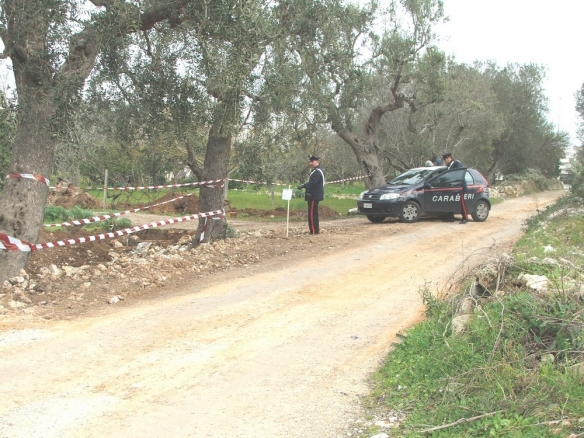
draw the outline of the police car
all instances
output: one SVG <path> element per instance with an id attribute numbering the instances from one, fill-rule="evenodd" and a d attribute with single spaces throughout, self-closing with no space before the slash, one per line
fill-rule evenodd
<path id="1" fill-rule="evenodd" d="M 491 206 L 488 182 L 478 171 L 470 168 L 461 168 L 448 170 L 445 166 L 413 168 L 389 181 L 386 185 L 368 190 L 360 194 L 357 202 L 359 213 L 364 214 L 372 223 L 381 223 L 388 217 L 398 217 L 400 221 L 410 223 L 418 221 L 421 217 L 436 216 L 461 213 L 461 205 L 460 200 L 463 174 L 466 183 L 465 204 L 468 212 L 476 222 L 482 222 L 487 219 Z"/>

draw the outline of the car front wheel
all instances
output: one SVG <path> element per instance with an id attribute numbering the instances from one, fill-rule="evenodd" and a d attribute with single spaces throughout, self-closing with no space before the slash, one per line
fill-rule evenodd
<path id="1" fill-rule="evenodd" d="M 378 216 L 368 215 L 366 216 L 369 221 L 373 223 L 379 223 L 383 222 L 386 218 L 386 216 Z"/>
<path id="2" fill-rule="evenodd" d="M 489 206 L 487 202 L 481 200 L 477 204 L 475 210 L 471 214 L 472 217 L 474 221 L 478 222 L 482 222 L 486 220 L 489 214 L 489 210 L 490 210 Z"/>
<path id="3" fill-rule="evenodd" d="M 412 223 L 417 221 L 420 219 L 421 211 L 419 205 L 413 201 L 409 201 L 404 204 L 399 218 L 401 222 Z"/>

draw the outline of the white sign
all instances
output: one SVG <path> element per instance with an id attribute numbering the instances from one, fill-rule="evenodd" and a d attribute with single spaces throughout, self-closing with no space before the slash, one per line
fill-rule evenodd
<path id="1" fill-rule="evenodd" d="M 282 194 L 282 199 L 290 201 L 292 199 L 292 195 L 293 191 L 292 189 L 283 189 Z"/>

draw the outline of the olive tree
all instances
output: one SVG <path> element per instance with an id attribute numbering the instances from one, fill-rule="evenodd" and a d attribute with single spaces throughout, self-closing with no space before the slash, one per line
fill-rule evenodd
<path id="1" fill-rule="evenodd" d="M 559 161 L 565 154 L 565 147 L 569 144 L 565 133 L 559 132 L 546 120 L 547 106 L 547 98 L 544 93 L 543 82 L 545 71 L 543 67 L 532 64 L 522 65 L 510 64 L 503 68 L 491 64 L 485 71 L 492 83 L 492 89 L 497 97 L 497 109 L 504 123 L 501 133 L 492 139 L 492 153 L 488 161 L 487 176 L 492 179 L 496 173 L 511 174 L 519 174 L 530 168 L 537 169 L 550 178 L 558 175 Z"/>
<path id="2" fill-rule="evenodd" d="M 431 80 L 422 82 L 415 65 L 422 63 L 423 56 L 432 57 L 437 51 L 426 53 L 435 39 L 431 27 L 443 17 L 442 2 L 438 0 L 401 0 L 391 2 L 387 13 L 379 11 L 375 3 L 364 9 L 356 7 L 347 10 L 334 7 L 330 8 L 331 14 L 325 16 L 317 11 L 297 18 L 300 24 L 318 30 L 318 38 L 305 39 L 301 36 L 294 40 L 291 49 L 298 65 L 305 75 L 304 92 L 299 94 L 305 102 L 315 108 L 314 112 L 322 123 L 328 123 L 331 128 L 352 150 L 366 178 L 367 187 L 380 185 L 386 181 L 380 156 L 380 127 L 385 114 L 405 108 L 413 112 L 423 97 L 431 97 L 433 85 Z M 387 19 L 387 24 L 379 35 L 374 31 L 374 19 L 380 15 Z M 364 99 L 370 90 L 374 90 L 375 98 L 365 108 Z"/>
<path id="3" fill-rule="evenodd" d="M 152 29 L 156 23 L 167 21 L 176 26 L 188 18 L 189 9 L 199 2 L 184 0 L 155 0 L 149 1 L 99 0 L 86 1 L 78 0 L 0 0 L 0 34 L 4 47 L 2 58 L 11 60 L 18 102 L 11 162 L 7 171 L 11 174 L 35 174 L 48 178 L 52 172 L 56 144 L 74 103 L 78 98 L 103 48 L 108 45 L 121 43 L 127 35 Z M 43 212 L 49 188 L 35 179 L 10 179 L 6 180 L 0 200 L 0 232 L 24 241 L 37 242 L 43 221 Z M 2 251 L 0 255 L 0 282 L 15 275 L 25 266 L 29 253 L 16 251 Z"/>
<path id="4" fill-rule="evenodd" d="M 380 129 L 380 135 L 382 147 L 381 154 L 397 173 L 409 168 L 419 166 L 432 157 L 439 157 L 446 152 L 451 152 L 466 165 L 485 171 L 489 164 L 484 157 L 491 157 L 491 140 L 500 133 L 502 126 L 502 118 L 496 110 L 496 94 L 491 90 L 491 80 L 477 68 L 449 61 L 444 64 L 444 69 L 440 77 L 440 83 L 434 86 L 434 90 L 439 90 L 440 95 L 439 99 L 424 99 L 426 103 L 416 106 L 416 111 L 402 110 L 393 112 L 390 117 L 386 118 Z"/>

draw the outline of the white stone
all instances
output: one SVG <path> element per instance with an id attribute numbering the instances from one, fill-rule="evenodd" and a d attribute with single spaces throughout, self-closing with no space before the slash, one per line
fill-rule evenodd
<path id="1" fill-rule="evenodd" d="M 186 235 L 184 236 L 183 236 L 178 240 L 177 245 L 187 245 L 191 243 L 192 241 L 192 236 Z"/>
<path id="2" fill-rule="evenodd" d="M 139 252 L 137 253 L 143 252 L 149 249 L 152 244 L 152 242 L 140 242 L 136 247 L 136 248 L 135 252 Z"/>
<path id="3" fill-rule="evenodd" d="M 49 268 L 50 272 L 53 277 L 58 278 L 62 276 L 63 275 L 63 271 L 59 269 L 56 265 L 52 264 Z"/>
<path id="4" fill-rule="evenodd" d="M 523 273 L 519 275 L 518 279 L 520 283 L 533 290 L 538 291 L 546 291 L 548 288 L 548 284 L 549 282 L 546 276 L 535 275 Z"/>
<path id="5" fill-rule="evenodd" d="M 467 325 L 470 320 L 472 315 L 466 314 L 464 315 L 460 315 L 453 318 L 451 323 L 452 329 L 453 334 L 457 335 L 465 331 Z"/>
<path id="6" fill-rule="evenodd" d="M 108 304 L 114 304 L 119 302 L 120 301 L 120 297 L 116 295 L 111 297 L 108 300 Z"/>
<path id="7" fill-rule="evenodd" d="M 552 354 L 545 354 L 541 356 L 540 361 L 543 364 L 549 364 L 554 363 L 555 359 L 554 355 Z"/>
<path id="8" fill-rule="evenodd" d="M 462 299 L 460 305 L 458 314 L 462 315 L 469 314 L 472 314 L 475 306 L 475 301 L 472 297 L 467 296 Z"/>
<path id="9" fill-rule="evenodd" d="M 9 281 L 13 284 L 21 284 L 25 282 L 26 281 L 24 277 L 20 276 L 16 276 L 9 279 Z"/>
<path id="10" fill-rule="evenodd" d="M 62 268 L 65 273 L 66 276 L 70 277 L 74 276 L 77 272 L 77 270 L 76 268 L 71 266 L 66 265 L 62 267 Z"/>

